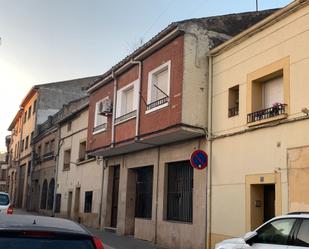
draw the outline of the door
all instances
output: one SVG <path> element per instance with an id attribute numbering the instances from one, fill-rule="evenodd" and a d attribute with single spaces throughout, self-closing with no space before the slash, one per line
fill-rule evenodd
<path id="1" fill-rule="evenodd" d="M 70 219 L 71 215 L 72 203 L 72 198 L 73 194 L 72 191 L 69 191 L 68 198 L 67 213 L 67 214 Z"/>
<path id="2" fill-rule="evenodd" d="M 309 219 L 303 219 L 303 221 L 301 221 L 300 227 L 297 233 L 293 242 L 294 246 L 289 246 L 288 249 L 304 249 L 309 247 Z"/>
<path id="3" fill-rule="evenodd" d="M 120 170 L 120 166 L 118 165 L 113 167 L 113 184 L 112 199 L 112 203 L 111 222 L 111 227 L 112 227 L 116 228 L 117 226 L 118 205 L 119 187 Z"/>
<path id="4" fill-rule="evenodd" d="M 268 185 L 264 185 L 264 223 L 275 217 L 275 186 L 274 184 L 270 184 Z"/>
<path id="5" fill-rule="evenodd" d="M 288 247 L 288 241 L 290 238 L 291 233 L 296 220 L 295 218 L 284 218 L 282 219 L 277 220 L 270 222 L 272 223 L 268 223 L 261 228 L 257 231 L 257 236 L 254 237 L 251 242 L 252 244 L 251 248 L 258 249 L 268 249 L 272 248 L 277 249 L 287 249 Z"/>
<path id="6" fill-rule="evenodd" d="M 19 180 L 18 184 L 19 182 L 18 191 L 18 200 L 17 205 L 20 209 L 22 207 L 24 192 L 24 187 L 25 171 L 25 167 L 26 169 L 25 165 L 21 165 L 23 166 L 20 166 L 19 176 Z"/>

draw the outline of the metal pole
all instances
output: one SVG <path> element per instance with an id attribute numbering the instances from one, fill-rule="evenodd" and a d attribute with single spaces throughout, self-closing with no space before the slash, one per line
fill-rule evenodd
<path id="1" fill-rule="evenodd" d="M 258 0 L 256 0 L 256 10 L 257 12 L 259 8 L 258 7 Z"/>

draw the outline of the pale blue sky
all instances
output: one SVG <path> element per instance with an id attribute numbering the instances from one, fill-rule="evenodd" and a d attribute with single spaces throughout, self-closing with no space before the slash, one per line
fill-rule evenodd
<path id="1" fill-rule="evenodd" d="M 7 129 L 16 112 L 21 101 L 32 85 L 37 84 L 100 74 L 107 70 L 130 52 L 140 39 L 146 41 L 172 22 L 185 19 L 255 10 L 255 0 L 134 0 L 130 1 L 120 0 L 109 1 L 103 0 L 0 0 L 0 36 L 2 40 L 0 47 L 0 88 L 1 96 L 0 113 L 1 117 L 0 128 L 0 150 L 4 150 L 4 137 L 8 134 Z M 259 9 L 275 8 L 287 5 L 292 0 L 259 0 Z"/>

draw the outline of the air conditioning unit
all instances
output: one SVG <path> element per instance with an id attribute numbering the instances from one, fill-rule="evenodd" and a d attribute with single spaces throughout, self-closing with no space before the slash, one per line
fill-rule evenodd
<path id="1" fill-rule="evenodd" d="M 112 104 L 110 99 L 106 99 L 102 100 L 99 104 L 99 112 L 98 110 L 99 115 L 107 116 L 112 114 Z"/>

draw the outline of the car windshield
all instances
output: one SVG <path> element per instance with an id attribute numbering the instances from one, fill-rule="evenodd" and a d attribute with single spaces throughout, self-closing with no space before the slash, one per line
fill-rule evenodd
<path id="1" fill-rule="evenodd" d="M 8 195 L 4 194 L 0 194 L 0 205 L 5 205 L 5 206 L 9 204 L 9 199 Z"/>
<path id="2" fill-rule="evenodd" d="M 90 239 L 79 239 L 73 240 L 73 239 L 51 238 L 34 238 L 30 237 L 30 238 L 17 237 L 11 238 L 13 237 L 0 237 L 0 242 L 1 248 L 12 249 L 65 249 L 69 248 L 80 249 L 95 249 L 94 245 Z"/>

